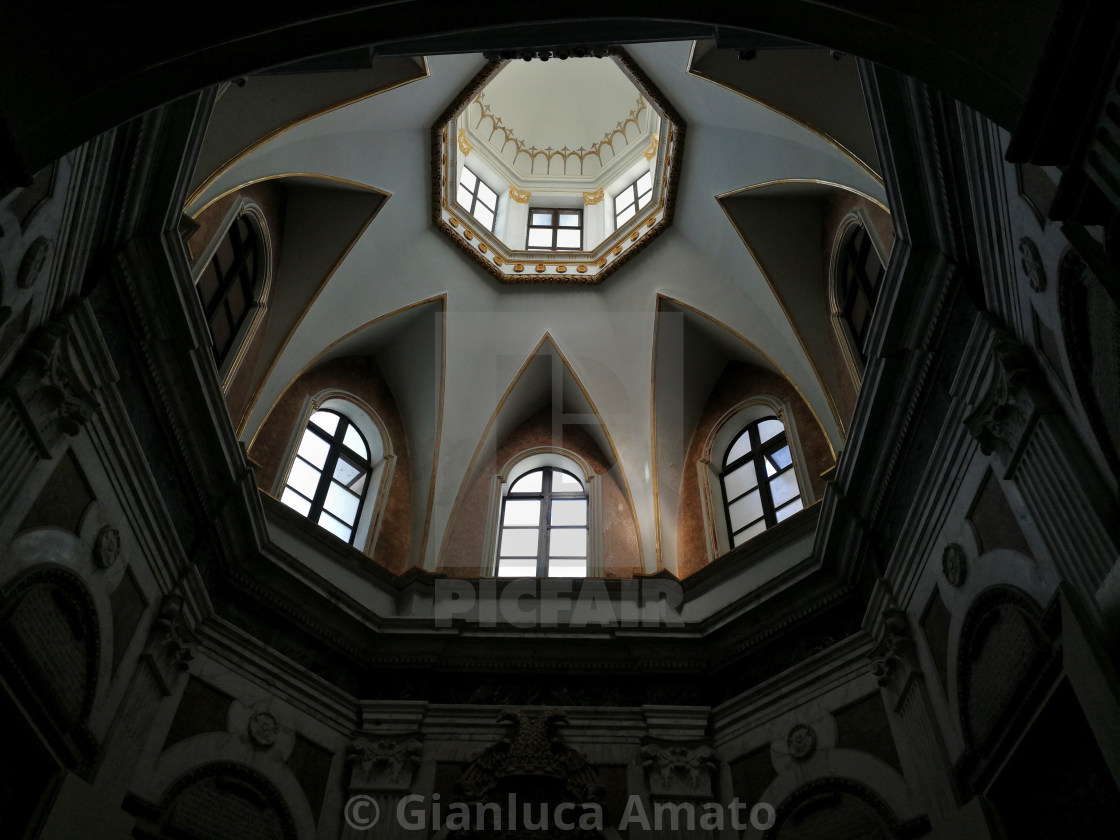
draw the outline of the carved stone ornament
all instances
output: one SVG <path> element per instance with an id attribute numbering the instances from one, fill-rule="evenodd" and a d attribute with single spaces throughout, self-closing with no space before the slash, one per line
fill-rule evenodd
<path id="1" fill-rule="evenodd" d="M 1022 344 L 1007 336 L 1000 336 L 994 341 L 992 349 L 992 375 L 988 388 L 964 422 L 969 431 L 978 442 L 983 453 L 989 455 L 994 453 L 1004 465 L 1008 475 L 1012 469 L 1039 412 L 1047 408 L 1050 401 L 1037 373 L 1029 352 Z"/>
<path id="2" fill-rule="evenodd" d="M 1044 264 L 1037 246 L 1029 236 L 1024 236 L 1019 240 L 1018 247 L 1021 265 L 1028 279 L 1031 289 L 1037 293 L 1043 292 L 1047 284 L 1047 279 Z"/>
<path id="3" fill-rule="evenodd" d="M 250 742 L 257 748 L 267 748 L 276 744 L 280 729 L 279 723 L 271 713 L 266 711 L 257 711 L 249 719 L 247 729 Z"/>
<path id="4" fill-rule="evenodd" d="M 373 736 L 359 735 L 347 747 L 347 760 L 351 765 L 351 790 L 406 791 L 410 789 L 415 769 L 419 766 L 422 749 L 421 742 L 415 738 L 381 738 L 375 740 Z"/>
<path id="5" fill-rule="evenodd" d="M 82 382 L 71 349 L 71 332 L 63 323 L 51 322 L 44 325 L 27 344 L 13 364 L 4 384 L 19 405 L 40 448 L 46 456 L 61 435 L 75 436 L 99 406 L 93 394 Z"/>
<path id="6" fill-rule="evenodd" d="M 180 592 L 174 591 L 164 597 L 151 629 L 146 656 L 152 664 L 165 692 L 169 693 L 177 675 L 188 670 L 194 655 L 192 635 L 184 620 L 185 600 Z"/>
<path id="7" fill-rule="evenodd" d="M 564 801 L 583 802 L 599 801 L 603 794 L 594 770 L 583 755 L 563 742 L 559 727 L 568 723 L 563 712 L 556 710 L 504 710 L 497 720 L 511 725 L 512 732 L 478 755 L 467 768 L 457 786 L 457 795 L 464 801 L 504 801 L 508 792 L 516 787 L 519 780 L 553 779 L 563 788 Z"/>
<path id="8" fill-rule="evenodd" d="M 818 737 L 814 728 L 806 724 L 796 724 L 790 730 L 786 739 L 787 753 L 794 759 L 800 761 L 808 760 L 815 752 L 818 742 Z"/>
<path id="9" fill-rule="evenodd" d="M 101 528 L 96 537 L 94 543 L 93 558 L 96 565 L 102 569 L 110 569 L 119 558 L 121 551 L 121 541 L 119 529 L 107 525 Z"/>
<path id="10" fill-rule="evenodd" d="M 956 588 L 961 586 L 964 582 L 967 574 L 967 559 L 963 549 L 958 543 L 951 543 L 945 547 L 942 556 L 942 570 L 945 578 L 950 585 Z"/>
<path id="11" fill-rule="evenodd" d="M 641 752 L 643 766 L 647 774 L 647 780 L 652 795 L 677 798 L 684 797 L 712 797 L 712 778 L 718 767 L 714 751 L 706 744 L 677 745 L 664 742 L 651 742 L 644 745 Z"/>
<path id="12" fill-rule="evenodd" d="M 877 649 L 877 654 L 872 664 L 872 670 L 881 686 L 888 686 L 896 674 L 900 673 L 903 665 L 907 664 L 913 650 L 913 641 L 908 619 L 904 611 L 896 607 L 884 610 L 884 636 Z"/>
<path id="13" fill-rule="evenodd" d="M 51 250 L 51 242 L 46 237 L 40 236 L 31 243 L 24 255 L 17 273 L 17 285 L 22 289 L 27 289 L 34 285 L 41 275 L 46 264 Z"/>

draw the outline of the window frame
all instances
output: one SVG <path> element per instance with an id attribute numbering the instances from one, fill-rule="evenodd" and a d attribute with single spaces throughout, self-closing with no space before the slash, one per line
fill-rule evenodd
<path id="1" fill-rule="evenodd" d="M 868 357 L 867 343 L 871 335 L 875 313 L 885 284 L 889 258 L 878 239 L 873 227 L 861 211 L 857 210 L 848 215 L 839 226 L 833 243 L 828 280 L 829 302 L 833 325 L 840 343 L 845 363 L 856 386 L 861 383 Z M 850 242 L 862 232 L 866 250 L 863 256 L 863 264 L 873 254 L 880 266 L 876 283 L 872 289 L 870 280 L 856 269 L 854 282 L 850 283 L 845 267 L 858 264 L 852 261 Z M 867 312 L 861 333 L 857 335 L 852 323 L 851 315 L 861 292 L 867 300 Z"/>
<path id="2" fill-rule="evenodd" d="M 372 556 L 388 500 L 390 487 L 397 459 L 385 425 L 377 414 L 359 398 L 345 391 L 327 390 L 309 396 L 306 400 L 298 422 L 290 438 L 282 469 L 278 470 L 273 485 L 271 495 L 279 501 L 287 484 L 292 467 L 295 463 L 304 432 L 308 427 L 312 415 L 318 410 L 330 410 L 345 417 L 362 435 L 369 451 L 372 471 L 368 478 L 349 544 L 368 556 Z M 288 509 L 312 526 L 341 539 L 313 519 L 292 508 Z"/>
<path id="3" fill-rule="evenodd" d="M 199 290 L 199 284 L 232 230 L 243 217 L 255 232 L 259 250 L 256 260 L 257 277 L 251 298 L 247 295 L 245 313 L 231 334 L 226 352 L 219 358 L 216 352 L 212 352 L 223 392 L 228 392 L 248 348 L 264 320 L 270 298 L 273 279 L 273 248 L 270 231 L 263 210 L 249 199 L 242 197 L 234 203 L 214 235 L 193 266 L 192 277 L 203 320 L 214 351 L 213 333 L 210 318 L 215 307 L 206 307 Z M 221 293 L 215 299 L 223 300 Z M 226 291 L 233 287 L 230 283 Z"/>
<path id="4" fill-rule="evenodd" d="M 509 459 L 492 479 L 486 531 L 480 572 L 482 576 L 497 578 L 499 568 L 500 532 L 503 525 L 506 495 L 521 477 L 542 467 L 549 467 L 570 473 L 582 482 L 587 500 L 587 562 L 585 579 L 603 577 L 601 479 L 578 453 L 558 447 L 535 447 L 519 453 Z M 538 562 L 541 548 L 538 544 Z M 576 580 L 581 578 L 565 578 Z"/>
<path id="5" fill-rule="evenodd" d="M 583 530 L 588 537 L 583 558 L 585 565 L 585 578 L 589 558 L 590 498 L 584 481 L 567 469 L 545 465 L 525 472 L 511 484 L 509 489 L 503 496 L 499 521 L 498 554 L 496 572 L 498 577 L 514 577 L 501 575 L 501 561 L 502 534 L 509 530 L 535 530 L 537 534 L 536 561 L 536 577 L 553 577 L 550 566 L 553 559 L 581 559 L 574 557 L 553 557 L 551 550 L 552 535 L 555 530 Z M 551 522 L 554 501 L 584 501 L 586 507 L 585 524 L 581 525 L 556 525 Z M 506 513 L 510 500 L 540 501 L 537 526 L 525 525 L 511 525 L 506 523 Z M 538 472 L 542 473 L 541 491 L 516 491 L 516 485 L 527 477 Z M 566 474 L 580 483 L 580 491 L 563 491 L 555 488 L 554 479 L 557 474 Z M 512 560 L 529 560 L 528 556 L 508 557 Z"/>
<path id="6" fill-rule="evenodd" d="M 481 225 L 481 221 L 475 213 L 475 209 L 479 203 L 493 214 L 493 218 L 489 226 L 482 225 L 487 231 L 492 233 L 498 217 L 499 193 L 488 185 L 478 173 L 464 164 L 460 173 L 456 186 L 456 202 Z M 481 198 L 478 191 L 482 185 L 494 195 L 494 207 L 490 209 Z M 458 190 L 462 186 L 471 196 L 471 202 L 469 207 L 462 205 L 458 197 Z M 469 173 L 476 179 L 476 188 L 472 190 L 462 184 L 463 172 Z"/>
<path id="7" fill-rule="evenodd" d="M 615 222 L 614 230 L 618 230 L 637 216 L 640 210 L 646 206 L 653 198 L 654 179 L 652 173 L 648 170 L 641 173 L 617 194 L 613 198 L 612 204 Z M 632 194 L 631 201 L 626 207 L 633 206 L 633 213 L 623 222 L 619 222 L 620 211 L 618 207 L 618 200 L 628 192 Z M 648 193 L 641 194 L 648 196 L 643 204 L 637 190 L 637 186 L 640 181 L 647 176 L 651 179 Z"/>
<path id="8" fill-rule="evenodd" d="M 791 403 L 770 395 L 755 395 L 733 406 L 715 423 L 705 442 L 696 465 L 704 520 L 709 562 L 726 554 L 734 548 L 732 541 L 721 476 L 726 456 L 741 433 L 752 422 L 772 416 L 782 423 L 804 509 L 811 507 L 817 501 L 813 492 L 808 468 L 795 423 Z"/>
<path id="9" fill-rule="evenodd" d="M 792 471 L 796 483 L 797 476 L 792 448 L 789 443 L 785 425 L 775 414 L 750 421 L 738 432 L 727 447 L 720 475 L 723 504 L 729 542 L 734 548 L 737 535 L 754 527 L 760 522 L 764 523 L 763 532 L 779 523 L 778 512 L 799 501 L 804 509 L 800 483 L 797 483 L 798 494 L 776 506 L 771 485 L 780 476 Z M 747 497 L 757 490 L 763 514 L 736 530 L 732 521 L 731 507 L 738 501 Z M 728 495 L 726 478 L 749 464 L 754 464 L 755 485 L 732 499 Z M 772 420 L 782 424 L 782 431 L 762 442 L 759 432 L 761 424 Z M 749 449 L 730 463 L 725 460 L 745 435 L 749 438 Z M 789 448 L 790 463 L 783 468 L 773 462 L 772 456 L 778 451 Z M 776 470 L 772 475 L 768 471 L 767 466 L 773 466 Z M 756 534 L 744 539 L 744 543 L 753 538 Z"/>
<path id="10" fill-rule="evenodd" d="M 583 208 L 551 207 L 531 207 L 528 211 L 526 234 L 526 250 L 532 252 L 582 252 L 585 239 L 585 216 Z M 579 247 L 560 247 L 556 245 L 558 230 L 574 230 L 578 230 L 580 238 Z M 552 230 L 552 247 L 532 246 L 529 241 L 533 230 Z M 563 214 L 575 214 L 579 219 L 578 227 L 559 225 L 559 215 Z M 534 215 L 548 213 L 553 217 L 550 225 L 537 225 L 533 223 Z"/>

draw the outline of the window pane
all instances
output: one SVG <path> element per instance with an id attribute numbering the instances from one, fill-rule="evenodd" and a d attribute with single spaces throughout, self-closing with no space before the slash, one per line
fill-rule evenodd
<path id="1" fill-rule="evenodd" d="M 633 205 L 630 205 L 619 214 L 617 215 L 616 220 L 617 227 L 623 224 L 635 215 L 635 209 Z"/>
<path id="2" fill-rule="evenodd" d="M 584 527 L 574 529 L 552 529 L 549 536 L 549 557 L 585 557 L 587 553 L 587 531 Z"/>
<path id="3" fill-rule="evenodd" d="M 802 500 L 798 498 L 781 509 L 776 512 L 776 517 L 779 522 L 787 518 L 791 515 L 803 509 L 804 505 Z"/>
<path id="4" fill-rule="evenodd" d="M 499 561 L 498 570 L 498 577 L 536 577 L 536 566 L 537 562 L 535 558 L 521 559 L 523 558 L 503 558 Z"/>
<path id="5" fill-rule="evenodd" d="M 581 233 L 579 229 L 564 228 L 557 231 L 556 239 L 558 248 L 579 248 L 581 244 Z"/>
<path id="6" fill-rule="evenodd" d="M 328 411 L 318 411 L 313 414 L 310 419 L 311 422 L 329 434 L 333 435 L 337 427 L 340 416 Z"/>
<path id="7" fill-rule="evenodd" d="M 741 466 L 723 476 L 724 484 L 725 499 L 733 500 L 754 488 L 757 483 L 754 461 L 748 461 Z"/>
<path id="8" fill-rule="evenodd" d="M 548 212 L 533 212 L 532 217 L 531 224 L 535 225 L 551 227 L 553 223 L 552 213 Z"/>
<path id="9" fill-rule="evenodd" d="M 543 470 L 535 470 L 523 476 L 514 483 L 510 489 L 510 493 L 519 493 L 523 492 L 530 493 L 540 493 L 542 490 L 542 484 Z"/>
<path id="10" fill-rule="evenodd" d="M 538 549 L 538 528 L 503 528 L 499 554 L 503 557 L 519 556 L 526 557 L 536 557 Z"/>
<path id="11" fill-rule="evenodd" d="M 755 536 L 763 532 L 766 528 L 765 520 L 761 520 L 733 537 L 733 545 L 738 546 Z"/>
<path id="12" fill-rule="evenodd" d="M 554 526 L 587 526 L 587 501 L 583 499 L 561 500 L 563 499 L 553 500 L 551 507 L 551 519 L 550 524 Z"/>
<path id="13" fill-rule="evenodd" d="M 369 455 L 368 449 L 361 435 L 353 425 L 349 425 L 346 431 L 343 442 L 348 448 L 358 455 L 364 460 L 368 460 Z"/>
<path id="14" fill-rule="evenodd" d="M 324 508 L 338 518 L 349 525 L 353 525 L 356 519 L 360 498 L 335 482 L 330 483 L 324 503 Z"/>
<path id="15" fill-rule="evenodd" d="M 541 502 L 536 499 L 507 499 L 504 512 L 503 525 L 516 525 L 539 526 L 540 508 Z"/>
<path id="16" fill-rule="evenodd" d="M 322 438 L 313 432 L 305 431 L 297 453 L 317 468 L 322 469 L 329 451 L 329 444 Z"/>
<path id="17" fill-rule="evenodd" d="M 782 469 L 789 466 L 792 462 L 792 459 L 789 447 L 786 445 L 770 456 L 777 464 Z"/>
<path id="18" fill-rule="evenodd" d="M 470 191 L 460 185 L 457 190 L 456 197 L 457 202 L 465 209 L 470 210 L 473 196 Z"/>
<path id="19" fill-rule="evenodd" d="M 636 181 L 636 191 L 639 195 L 652 190 L 653 183 L 652 174 L 647 171 Z"/>
<path id="20" fill-rule="evenodd" d="M 553 578 L 582 577 L 586 577 L 587 573 L 587 562 L 586 558 L 555 558 L 549 560 L 548 571 L 548 576 Z"/>
<path id="21" fill-rule="evenodd" d="M 552 488 L 554 492 L 583 492 L 583 484 L 575 477 L 568 473 L 557 470 L 553 471 Z"/>
<path id="22" fill-rule="evenodd" d="M 759 490 L 755 490 L 743 498 L 729 505 L 729 511 L 732 531 L 737 531 L 761 516 L 763 512 Z"/>
<path id="23" fill-rule="evenodd" d="M 364 491 L 370 472 L 365 470 L 358 479 L 349 485 L 349 489 L 354 493 L 360 496 Z"/>
<path id="24" fill-rule="evenodd" d="M 364 471 L 354 464 L 350 463 L 345 454 L 341 453 L 339 457 L 334 470 L 332 478 L 347 487 Z"/>
<path id="25" fill-rule="evenodd" d="M 769 419 L 759 422 L 758 429 L 760 442 L 766 442 L 784 430 L 783 424 L 778 419 Z"/>
<path id="26" fill-rule="evenodd" d="M 318 524 L 326 530 L 343 540 L 349 543 L 351 537 L 352 529 L 326 512 L 324 510 L 319 517 Z"/>
<path id="27" fill-rule="evenodd" d="M 735 461 L 749 452 L 751 444 L 749 434 L 744 431 L 735 441 L 732 447 L 730 448 L 724 461 L 725 466 Z"/>
<path id="28" fill-rule="evenodd" d="M 580 227 L 581 222 L 580 213 L 568 213 L 562 212 L 558 214 L 559 218 L 558 222 L 560 227 Z"/>
<path id="29" fill-rule="evenodd" d="M 298 458 L 294 462 L 290 471 L 287 484 L 293 487 L 306 497 L 313 498 L 320 478 L 320 472 L 307 463 Z"/>
<path id="30" fill-rule="evenodd" d="M 478 181 L 477 176 L 467 168 L 464 168 L 460 178 L 460 184 L 473 191 L 475 186 Z"/>
<path id="31" fill-rule="evenodd" d="M 479 204 L 475 209 L 474 215 L 480 224 L 488 231 L 492 229 L 494 218 L 494 213 Z"/>
<path id="32" fill-rule="evenodd" d="M 533 248 L 552 248 L 552 243 L 553 231 L 549 229 L 534 228 L 529 230 L 528 243 L 528 247 Z"/>
<path id="33" fill-rule="evenodd" d="M 492 210 L 496 209 L 497 196 L 496 192 L 491 189 L 484 183 L 479 183 L 478 196 L 480 201 L 488 208 Z"/>
<path id="34" fill-rule="evenodd" d="M 310 513 L 311 502 L 300 495 L 290 488 L 285 488 L 280 500 L 286 505 L 306 517 Z"/>
<path id="35" fill-rule="evenodd" d="M 772 479 L 770 486 L 771 492 L 774 504 L 776 507 L 784 503 L 798 494 L 798 487 L 794 470 L 791 469 Z"/>

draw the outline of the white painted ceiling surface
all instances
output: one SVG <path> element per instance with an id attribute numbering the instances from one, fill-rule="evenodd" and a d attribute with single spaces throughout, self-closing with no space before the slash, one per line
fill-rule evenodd
<path id="1" fill-rule="evenodd" d="M 609 57 L 543 61 L 510 61 L 484 88 L 484 101 L 520 141 L 539 149 L 590 148 L 638 108 L 639 91 Z"/>
<path id="2" fill-rule="evenodd" d="M 430 77 L 330 113 L 289 130 L 248 155 L 214 181 L 188 212 L 236 186 L 279 173 L 304 172 L 350 179 L 386 191 L 392 196 L 342 263 L 295 331 L 264 385 L 244 432 L 249 441 L 284 388 L 338 338 L 394 311 L 438 295 L 446 295 L 444 405 L 428 535 L 413 533 L 414 544 L 426 544 L 423 566 L 434 570 L 448 520 L 472 459 L 499 402 L 546 331 L 566 357 L 605 423 L 635 506 L 645 569 L 657 570 L 662 546 L 673 540 L 675 510 L 663 500 L 676 498 L 679 487 L 661 488 L 662 536 L 655 535 L 654 449 L 651 432 L 652 376 L 657 300 L 661 294 L 701 311 L 750 341 L 793 381 L 808 401 L 837 451 L 842 437 L 821 385 L 758 267 L 714 197 L 746 186 L 787 178 L 816 179 L 841 184 L 885 202 L 884 187 L 827 140 L 775 112 L 711 82 L 686 73 L 690 44 L 680 43 L 637 45 L 627 50 L 687 122 L 684 156 L 673 227 L 600 286 L 502 286 L 458 250 L 431 222 L 430 131 L 433 122 L 485 63 L 478 55 L 431 57 Z M 409 359 L 395 355 L 401 370 L 386 373 L 391 382 L 439 382 L 430 360 L 408 371 Z M 657 433 L 686 439 L 691 430 L 676 428 L 665 418 Z M 426 485 L 414 486 L 414 505 L 425 505 Z M 398 403 L 415 403 L 411 395 L 396 393 Z M 439 401 L 431 400 L 430 417 L 434 423 Z M 432 450 L 413 456 L 431 460 Z"/>

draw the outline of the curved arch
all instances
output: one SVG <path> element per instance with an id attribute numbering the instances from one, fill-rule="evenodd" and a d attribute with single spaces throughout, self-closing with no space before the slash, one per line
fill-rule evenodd
<path id="1" fill-rule="evenodd" d="M 272 233 L 263 209 L 251 199 L 242 195 L 228 211 L 216 233 L 195 262 L 192 271 L 196 289 L 200 289 L 200 281 L 212 264 L 216 254 L 233 234 L 241 219 L 248 218 L 254 234 L 254 248 L 259 244 L 260 252 L 254 255 L 254 270 L 257 274 L 253 281 L 251 300 L 246 301 L 247 311 L 229 339 L 229 347 L 220 359 L 215 358 L 223 392 L 227 392 L 260 328 L 265 320 L 271 298 L 276 261 Z M 221 292 L 221 284 L 227 278 L 219 278 L 219 293 L 224 301 L 228 292 Z M 205 309 L 207 304 L 199 290 L 199 298 Z M 209 325 L 211 315 L 204 312 Z"/>
<path id="2" fill-rule="evenodd" d="M 244 747 L 234 746 L 237 742 L 226 734 L 211 733 L 187 740 L 196 748 L 206 743 L 205 751 L 190 752 L 185 748 L 188 742 L 181 742 L 165 751 L 158 760 L 149 781 L 157 805 L 154 817 L 160 828 L 173 818 L 176 802 L 193 787 L 218 779 L 227 779 L 232 783 L 226 793 L 244 798 L 250 803 L 272 809 L 276 816 L 283 840 L 311 840 L 315 835 L 315 821 L 303 790 L 289 768 L 274 761 L 245 762 Z M 194 764 L 190 757 L 202 754 L 208 756 L 206 763 Z"/>
<path id="3" fill-rule="evenodd" d="M 606 423 L 600 414 L 588 391 L 563 352 L 556 344 L 547 330 L 527 356 L 507 387 L 493 410 L 463 475 L 450 510 L 437 558 L 441 562 L 446 553 L 454 522 L 469 491 L 471 483 L 477 476 L 485 449 L 499 420 L 503 415 L 503 410 L 532 363 L 547 345 L 559 358 L 564 370 L 568 373 L 597 420 L 613 462 L 619 473 L 619 483 L 633 526 L 636 539 L 639 565 L 644 568 L 641 532 L 633 497 L 623 464 Z"/>
<path id="4" fill-rule="evenodd" d="M 700 461 L 704 468 L 701 472 L 701 496 L 713 558 L 720 556 L 732 548 L 733 537 L 729 521 L 729 504 L 724 491 L 724 477 L 728 470 L 727 458 L 730 448 L 753 425 L 769 418 L 778 420 L 782 425 L 785 443 L 790 449 L 800 505 L 794 505 L 799 511 L 813 503 L 812 489 L 791 406 L 771 395 L 752 395 L 725 412 L 713 426 L 702 446 Z M 776 524 L 763 520 L 763 531 Z M 765 481 L 759 480 L 760 493 Z"/>
<path id="5" fill-rule="evenodd" d="M 206 5 L 181 26 L 167 31 L 143 54 L 129 48 L 129 34 L 153 19 L 153 10 L 137 2 L 110 6 L 96 28 L 97 37 L 73 39 L 65 72 L 45 72 L 56 57 L 43 49 L 59 21 L 47 7 L 34 8 L 6 31 L 5 50 L 24 72 L 4 90 L 13 145 L 21 151 L 30 171 L 89 139 L 140 114 L 213 84 L 307 57 L 370 45 L 370 33 L 376 33 L 379 52 L 415 53 L 424 51 L 425 38 L 477 49 L 478 38 L 465 33 L 489 33 L 489 43 L 517 45 L 538 36 L 544 44 L 557 22 L 601 32 L 614 30 L 618 42 L 642 40 L 652 22 L 659 23 L 666 38 L 676 26 L 685 37 L 696 37 L 698 27 L 715 34 L 715 27 L 751 29 L 843 51 L 898 70 L 936 86 L 1012 130 L 1026 99 L 1057 7 L 1053 0 L 1035 0 L 1027 6 L 996 0 L 981 4 L 957 0 L 934 6 L 771 0 L 745 7 L 714 2 L 693 3 L 683 17 L 680 5 L 663 0 L 618 0 L 608 5 L 580 0 L 562 9 L 500 3 L 488 7 L 441 9 L 441 14 L 402 13 L 401 5 L 329 0 L 315 11 L 272 7 L 248 18 L 222 15 L 217 4 Z M 983 37 L 999 20 L 1015 19 L 1017 38 L 993 39 Z"/>
<path id="6" fill-rule="evenodd" d="M 98 745 L 88 726 L 99 695 L 105 694 L 108 670 L 105 621 L 100 619 L 90 588 L 75 570 L 54 563 L 40 563 L 5 583 L 0 601 L 0 661 L 15 678 L 14 683 L 29 713 L 62 749 L 67 765 L 84 773 L 97 755 Z M 51 668 L 43 668 L 43 662 L 50 662 Z"/>
<path id="7" fill-rule="evenodd" d="M 1034 702 L 1041 702 L 1039 691 L 1055 658 L 1046 629 L 1043 609 L 1031 596 L 1017 587 L 998 583 L 981 591 L 972 602 L 962 622 L 955 661 L 958 713 L 967 754 L 982 747 L 999 732 L 1009 719 Z M 973 697 L 973 670 L 983 671 L 986 675 L 981 696 Z M 1000 635 L 1000 644 L 988 645 L 989 641 L 997 631 Z M 972 765 L 976 759 L 966 756 L 963 764 Z"/>
<path id="8" fill-rule="evenodd" d="M 350 531 L 348 542 L 371 557 L 387 498 L 395 459 L 392 455 L 392 442 L 380 417 L 362 400 L 340 389 L 328 389 L 309 396 L 305 401 L 284 461 L 284 469 L 277 471 L 272 495 L 329 531 L 334 531 L 321 516 L 325 513 L 338 520 Z M 357 496 L 357 507 L 347 522 L 345 504 L 330 510 L 332 492 L 336 492 L 336 483 L 342 481 L 336 472 L 333 476 L 326 471 L 334 469 L 335 457 L 340 465 L 349 464 L 354 472 L 353 480 L 338 486 L 337 492 L 344 497 Z M 344 459 L 340 448 L 341 432 L 329 429 L 330 444 L 324 436 L 329 433 L 312 427 L 320 425 L 315 418 L 328 413 L 343 418 L 348 449 L 363 457 L 364 463 Z M 314 469 L 316 476 L 310 495 L 307 486 L 292 485 L 296 465 L 305 473 Z M 323 449 L 320 464 L 306 461 L 317 450 L 314 446 L 307 455 L 304 448 L 310 440 Z M 357 452 L 358 441 L 350 443 L 350 430 L 356 431 L 365 452 Z M 320 501 L 310 501 L 311 496 Z"/>
<path id="9" fill-rule="evenodd" d="M 850 238 L 858 235 L 857 228 L 864 232 L 884 270 L 888 261 L 881 243 L 863 212 L 858 208 L 848 213 L 841 221 L 833 238 L 827 270 L 827 288 L 830 320 L 843 354 L 845 364 L 857 387 L 862 381 L 864 366 L 862 351 L 852 330 L 849 318 L 844 314 L 845 304 L 839 293 L 840 272 L 845 258 L 844 250 Z M 867 315 L 869 323 L 874 309 L 873 303 Z"/>
<path id="10" fill-rule="evenodd" d="M 817 807 L 836 807 L 845 797 L 850 798 L 867 811 L 867 816 L 878 825 L 880 839 L 919 837 L 928 831 L 928 820 L 921 816 L 904 821 L 898 810 L 909 797 L 903 780 L 899 776 L 890 787 L 892 795 L 889 802 L 877 785 L 873 785 L 861 774 L 829 775 L 805 781 L 803 776 L 788 775 L 783 787 L 794 788 L 781 798 L 777 807 L 774 825 L 764 831 L 751 827 L 744 833 L 744 840 L 772 839 L 783 840 L 782 827 L 790 820 L 797 822 L 806 817 Z M 761 801 L 772 801 L 776 780 L 762 796 Z"/>
<path id="11" fill-rule="evenodd" d="M 424 68 L 416 76 L 390 83 L 356 96 L 351 96 L 317 109 L 303 116 L 289 121 L 265 133 L 229 157 L 209 174 L 192 193 L 186 203 L 188 207 L 195 203 L 221 176 L 239 162 L 269 142 L 293 129 L 328 113 L 378 95 L 429 77 L 430 71 L 426 57 L 420 57 Z"/>
<path id="12" fill-rule="evenodd" d="M 587 543 L 586 577 L 602 576 L 602 521 L 599 477 L 585 458 L 574 450 L 554 445 L 528 448 L 509 458 L 501 467 L 491 484 L 491 496 L 488 508 L 486 538 L 484 545 L 483 574 L 497 574 L 499 561 L 498 554 L 503 502 L 520 478 L 542 468 L 549 468 L 569 473 L 582 482 L 587 502 Z"/>

